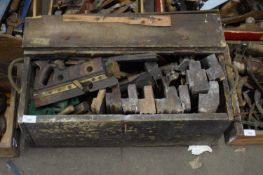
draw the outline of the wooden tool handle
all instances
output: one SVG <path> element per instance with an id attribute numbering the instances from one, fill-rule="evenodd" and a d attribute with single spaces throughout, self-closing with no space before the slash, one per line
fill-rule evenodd
<path id="1" fill-rule="evenodd" d="M 221 8 L 220 13 L 222 17 L 225 17 L 235 9 L 240 2 L 240 0 L 232 0 L 228 2 Z"/>

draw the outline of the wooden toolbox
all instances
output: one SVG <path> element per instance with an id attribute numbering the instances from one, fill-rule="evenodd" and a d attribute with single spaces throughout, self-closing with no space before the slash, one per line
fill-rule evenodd
<path id="1" fill-rule="evenodd" d="M 19 125 L 28 142 L 33 146 L 164 146 L 198 144 L 215 144 L 219 138 L 230 124 L 233 118 L 231 105 L 233 98 L 229 96 L 228 76 L 219 82 L 220 97 L 220 104 L 215 112 L 199 113 L 194 109 L 189 112 L 144 114 L 138 113 L 105 113 L 97 114 L 91 113 L 79 115 L 75 114 L 67 115 L 38 115 L 30 113 L 29 105 L 32 101 L 35 71 L 35 62 L 41 60 L 54 60 L 81 61 L 99 57 L 105 59 L 121 55 L 142 54 L 156 54 L 165 61 L 176 62 L 181 57 L 189 57 L 191 61 L 193 56 L 196 62 L 212 54 L 216 55 L 226 76 L 228 68 L 224 66 L 230 59 L 226 43 L 224 38 L 219 15 L 211 12 L 195 13 L 178 13 L 157 15 L 151 14 L 118 14 L 106 16 L 75 16 L 44 16 L 36 18 L 28 18 L 25 23 L 25 27 L 23 43 L 24 53 L 27 57 L 23 66 L 22 92 L 20 98 L 18 116 Z M 130 67 L 132 61 L 120 63 L 120 68 L 129 71 L 139 69 L 144 63 L 140 62 Z M 43 103 L 48 102 L 42 99 Z"/>

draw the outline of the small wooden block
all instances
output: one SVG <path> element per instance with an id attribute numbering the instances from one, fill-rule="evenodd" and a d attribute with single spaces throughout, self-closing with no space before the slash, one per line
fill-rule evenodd
<path id="1" fill-rule="evenodd" d="M 75 112 L 73 113 L 77 114 L 81 114 L 88 113 L 90 111 L 90 107 L 88 103 L 85 101 L 75 106 Z"/>
<path id="2" fill-rule="evenodd" d="M 191 90 L 192 94 L 207 93 L 209 89 L 209 84 L 207 78 L 206 72 L 205 70 L 201 68 L 201 64 L 199 61 L 191 60 L 189 63 L 189 70 L 186 71 L 187 82 L 188 82 L 190 90 Z"/>
<path id="3" fill-rule="evenodd" d="M 60 115 L 67 115 L 73 113 L 75 110 L 74 106 L 72 105 L 68 106 L 64 109 L 64 110 L 57 114 Z"/>
<path id="4" fill-rule="evenodd" d="M 206 70 L 206 71 L 208 78 L 211 81 L 213 81 L 218 79 L 221 80 L 225 79 L 225 77 L 223 69 L 220 64 L 216 55 L 215 54 L 211 54 L 213 55 L 210 55 L 203 59 L 203 62 L 208 66 L 210 67 Z"/>
<path id="5" fill-rule="evenodd" d="M 209 90 L 207 94 L 199 94 L 199 96 L 198 101 L 199 99 L 198 106 L 198 112 L 203 113 L 214 113 L 216 112 L 218 107 L 220 103 L 219 90 L 219 85 L 217 81 L 210 81 L 209 84 Z"/>
<path id="6" fill-rule="evenodd" d="M 103 104 L 105 97 L 106 93 L 106 89 L 101 89 L 101 91 L 100 89 L 96 98 L 93 98 L 93 100 L 91 106 L 91 111 L 94 113 L 99 114 L 97 113 L 102 113 L 103 111 Z"/>
<path id="7" fill-rule="evenodd" d="M 110 60 L 106 62 L 107 72 L 115 77 L 119 79 L 121 76 L 119 64 L 116 62 L 118 61 Z"/>
<path id="8" fill-rule="evenodd" d="M 180 85 L 178 89 L 179 93 L 179 96 L 182 103 L 182 106 L 185 112 L 190 112 L 191 110 L 191 102 L 188 86 L 186 85 Z"/>
<path id="9" fill-rule="evenodd" d="M 113 114 L 120 114 L 122 113 L 122 109 L 121 94 L 119 86 L 115 86 L 113 87 L 112 88 L 112 92 L 110 93 L 106 93 L 106 102 L 107 112 Z"/>
<path id="10" fill-rule="evenodd" d="M 150 86 L 144 86 L 144 99 L 139 99 L 139 104 L 140 114 L 155 114 L 156 112 L 155 102 L 152 86 L 148 85 Z"/>
<path id="11" fill-rule="evenodd" d="M 170 113 L 168 114 L 175 113 L 182 113 L 183 111 L 183 109 L 181 101 L 178 96 L 176 88 L 173 86 L 171 86 L 167 88 L 165 92 L 166 96 L 166 98 L 158 99 L 155 100 L 156 102 L 157 113 Z"/>
<path id="12" fill-rule="evenodd" d="M 137 92 L 136 86 L 135 84 L 131 84 L 129 85 L 128 86 L 128 98 L 122 99 L 122 106 L 124 113 L 139 113 L 140 109 L 139 111 L 139 102 Z"/>

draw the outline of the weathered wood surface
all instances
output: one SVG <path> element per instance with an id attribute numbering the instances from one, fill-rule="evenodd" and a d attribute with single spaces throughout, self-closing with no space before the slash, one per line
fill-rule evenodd
<path id="1" fill-rule="evenodd" d="M 15 37 L 8 35 L 4 34 L 0 34 L 0 57 L 1 55 L 0 62 L 0 69 L 1 75 L 0 82 L 1 80 L 0 86 L 1 90 L 8 91 L 10 91 L 11 87 L 9 82 L 7 78 L 7 70 L 9 62 L 10 62 L 15 59 L 20 57 L 23 56 L 22 41 L 22 39 L 17 37 Z"/>
<path id="2" fill-rule="evenodd" d="M 23 92 L 21 95 L 18 114 L 19 116 L 18 120 L 20 127 L 28 142 L 33 146 L 164 146 L 177 145 L 200 144 L 215 144 L 218 139 L 229 125 L 233 116 L 231 109 L 231 99 L 228 93 L 229 89 L 227 79 L 223 80 L 222 86 L 224 87 L 221 96 L 227 102 L 218 108 L 225 113 L 191 114 L 165 114 L 141 115 L 137 114 L 133 115 L 74 115 L 61 116 L 57 115 L 51 116 L 37 116 L 37 120 L 36 123 L 23 123 L 22 119 L 24 114 L 28 114 L 27 111 L 30 86 L 31 78 L 30 80 L 31 63 L 32 65 L 30 58 L 26 58 L 23 70 L 24 71 L 23 75 L 22 86 Z M 224 63 L 224 59 L 220 59 L 221 62 Z"/>
<path id="3" fill-rule="evenodd" d="M 26 128 L 28 133 L 30 133 L 31 142 L 31 146 L 103 146 L 163 146 L 176 145 L 201 144 L 215 144 L 218 139 L 229 124 L 228 117 L 225 113 L 220 113 L 216 114 L 179 114 L 175 115 L 171 114 L 153 115 L 93 115 L 51 116 L 37 116 L 37 120 L 35 124 L 29 123 L 20 123 Z"/>
<path id="4" fill-rule="evenodd" d="M 225 135 L 225 139 L 227 143 L 227 144 L 232 145 L 248 145 L 263 144 L 263 131 L 257 130 L 256 131 L 256 136 L 245 136 L 244 133 L 244 129 L 241 122 L 235 121 L 235 122 L 231 124 L 229 128 L 226 130 Z"/>
<path id="5" fill-rule="evenodd" d="M 112 53 L 136 53 L 134 52 L 141 53 L 146 51 L 163 52 L 209 52 L 223 52 L 226 45 L 219 15 L 209 12 L 211 13 L 197 13 L 193 14 L 189 13 L 168 14 L 172 17 L 172 26 L 168 27 L 145 26 L 141 25 L 134 25 L 119 23 L 95 23 L 72 21 L 63 21 L 63 16 L 43 16 L 39 18 L 26 18 L 23 45 L 26 54 L 56 54 L 67 53 L 77 54 Z M 121 16 L 125 17 L 126 16 L 135 18 L 138 17 L 145 17 L 145 14 L 131 14 L 127 15 L 123 14 Z M 119 14 L 109 16 L 120 16 Z"/>
<path id="6" fill-rule="evenodd" d="M 0 48 L 1 62 L 10 62 L 14 59 L 23 56 L 22 41 L 22 39 L 20 38 L 15 37 L 3 34 L 0 34 Z"/>
<path id="7" fill-rule="evenodd" d="M 258 132 L 256 136 L 253 137 L 241 135 L 236 136 L 236 137 L 233 141 L 228 144 L 233 145 L 250 145 L 261 144 L 262 146 L 263 142 L 263 135 L 262 131 L 260 132 Z"/>
<path id="8" fill-rule="evenodd" d="M 227 103 L 219 107 L 223 113 L 193 114 L 165 114 L 143 115 L 136 114 L 130 115 L 99 115 L 37 116 L 37 123 L 23 123 L 22 118 L 27 112 L 30 84 L 30 78 L 31 64 L 30 59 L 26 59 L 24 67 L 23 92 L 20 99 L 19 116 L 19 124 L 28 142 L 33 146 L 161 146 L 178 145 L 201 144 L 215 144 L 217 140 L 229 125 L 233 116 L 231 109 L 231 99 L 229 93 L 228 80 L 224 80 L 221 84 L 224 90 L 219 93 Z M 63 22 L 62 16 L 44 16 L 40 18 L 33 19 L 31 18 L 27 19 L 23 45 L 26 50 L 25 53 L 34 56 L 41 54 L 76 54 L 135 53 L 157 52 L 164 53 L 222 53 L 227 51 L 220 20 L 218 14 L 208 13 L 184 13 L 168 14 L 172 16 L 172 27 L 155 27 L 117 23 L 100 23 L 100 24 L 85 22 Z M 144 14 L 140 14 L 131 16 L 145 16 Z M 224 62 L 224 55 L 220 61 Z"/>

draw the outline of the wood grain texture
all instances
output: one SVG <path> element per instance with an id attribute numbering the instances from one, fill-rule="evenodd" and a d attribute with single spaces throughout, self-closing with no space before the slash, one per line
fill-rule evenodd
<path id="1" fill-rule="evenodd" d="M 233 134 L 228 143 L 230 145 L 250 145 L 263 144 L 263 131 L 258 131 L 257 129 L 256 134 L 256 136 L 245 136 L 244 133 L 238 133 L 240 134 L 236 133 L 235 135 Z"/>
<path id="2" fill-rule="evenodd" d="M 32 139 L 31 146 L 46 146 L 51 147 L 66 146 L 98 146 L 102 147 L 107 146 L 166 146 L 177 145 L 200 144 L 214 145 L 228 125 L 227 115 L 222 113 L 217 114 L 179 114 L 175 115 L 171 114 L 151 115 L 88 115 L 82 116 L 78 115 L 64 116 L 37 116 L 37 121 L 35 124 L 29 123 L 20 123 L 27 131 Z"/>
<path id="3" fill-rule="evenodd" d="M 22 119 L 24 114 L 28 114 L 28 105 L 30 85 L 31 80 L 30 74 L 32 66 L 32 60 L 28 57 L 24 62 L 23 71 L 22 86 L 23 92 L 21 96 L 19 104 L 18 119 L 19 125 L 28 143 L 32 146 L 43 146 L 47 147 L 72 146 L 165 146 L 178 145 L 201 144 L 215 144 L 218 139 L 229 126 L 231 121 L 227 113 L 229 111 L 228 106 L 224 103 L 222 108 L 228 108 L 221 110 L 225 113 L 189 114 L 149 114 L 141 115 L 137 114 L 125 115 L 114 114 L 102 115 L 93 115 L 89 114 L 83 115 L 69 115 L 65 116 L 57 115 L 51 115 L 37 116 L 37 120 L 36 123 L 23 123 Z M 222 95 L 227 98 L 226 103 L 229 104 L 229 100 L 227 80 L 226 78 L 223 82 L 224 90 Z"/>
<path id="4" fill-rule="evenodd" d="M 63 15 L 63 21 L 69 21 L 67 22 L 74 21 L 82 22 L 101 23 L 121 23 L 133 25 L 142 25 L 149 26 L 166 27 L 171 26 L 171 16 L 153 15 L 145 17 L 118 17 L 104 16 L 84 15 L 79 15 L 69 14 L 67 15 Z"/>
<path id="5" fill-rule="evenodd" d="M 197 13 L 193 14 L 189 13 L 179 13 L 177 14 L 170 14 L 172 21 L 172 26 L 168 27 L 155 27 L 139 25 L 132 25 L 120 23 L 94 23 L 73 21 L 67 22 L 63 21 L 63 16 L 43 16 L 40 18 L 27 18 L 25 26 L 23 45 L 26 54 L 59 54 L 64 53 L 78 54 L 111 53 L 119 54 L 120 52 L 131 53 L 150 51 L 161 52 L 174 52 L 178 51 L 187 53 L 192 52 L 196 53 L 205 52 L 223 52 L 226 46 L 221 25 L 220 17 L 214 13 Z M 113 14 L 108 17 L 146 17 L 149 15 L 143 14 Z"/>
<path id="6" fill-rule="evenodd" d="M 0 34 L 0 51 L 1 59 L 0 61 L 9 62 L 10 62 L 14 59 L 23 56 L 22 41 L 22 39 L 20 38 L 7 35 L 3 34 Z"/>

